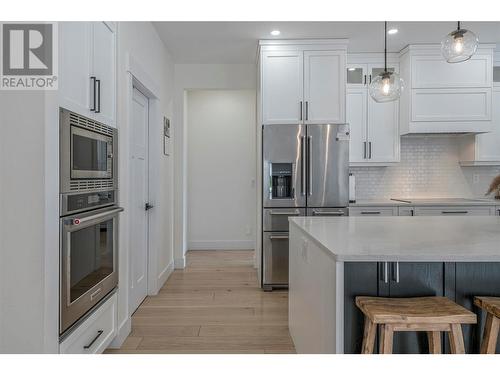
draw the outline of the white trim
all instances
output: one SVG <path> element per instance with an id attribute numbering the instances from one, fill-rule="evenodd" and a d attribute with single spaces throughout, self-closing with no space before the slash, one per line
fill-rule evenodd
<path id="1" fill-rule="evenodd" d="M 171 261 L 164 270 L 162 270 L 158 276 L 156 286 L 157 284 L 157 289 L 155 294 L 158 294 L 159 290 L 161 289 L 168 279 L 173 272 L 174 270 L 174 261 Z"/>
<path id="2" fill-rule="evenodd" d="M 217 240 L 215 241 L 189 241 L 188 246 L 188 250 L 254 250 L 255 245 L 253 240 Z"/>
<path id="3" fill-rule="evenodd" d="M 186 266 L 186 259 L 184 255 L 182 258 L 175 258 L 174 261 L 174 268 L 177 269 L 184 269 Z"/>
<path id="4" fill-rule="evenodd" d="M 117 333 L 115 337 L 111 342 L 108 347 L 108 348 L 119 349 L 123 344 L 131 332 L 131 317 L 127 317 L 121 324 L 117 329 Z"/>

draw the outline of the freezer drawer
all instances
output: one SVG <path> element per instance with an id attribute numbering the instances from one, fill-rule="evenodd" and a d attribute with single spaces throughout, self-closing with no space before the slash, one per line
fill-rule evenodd
<path id="1" fill-rule="evenodd" d="M 347 216 L 349 215 L 348 210 L 349 212 L 348 208 L 308 208 L 307 211 L 307 216 Z"/>
<path id="2" fill-rule="evenodd" d="M 263 209 L 263 231 L 283 231 L 288 232 L 289 228 L 288 218 L 292 216 L 305 216 L 306 210 L 303 208 L 299 209 L 291 208 L 287 209 Z"/>
<path id="3" fill-rule="evenodd" d="M 263 232 L 263 285 L 286 286 L 288 282 L 289 254 L 289 234 L 282 232 Z"/>

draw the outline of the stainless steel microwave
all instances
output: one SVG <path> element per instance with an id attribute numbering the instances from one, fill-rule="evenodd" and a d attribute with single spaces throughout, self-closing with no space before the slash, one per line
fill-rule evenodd
<path id="1" fill-rule="evenodd" d="M 60 190 L 61 194 L 92 191 L 113 190 L 117 188 L 116 168 L 117 130 L 114 128 L 62 108 L 60 112 Z"/>

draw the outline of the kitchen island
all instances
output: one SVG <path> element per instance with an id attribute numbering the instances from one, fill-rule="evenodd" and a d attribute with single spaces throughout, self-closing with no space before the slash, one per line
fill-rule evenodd
<path id="1" fill-rule="evenodd" d="M 480 295 L 500 295 L 500 217 L 294 217 L 290 219 L 289 307 L 289 328 L 298 353 L 360 353 L 363 333 L 363 316 L 353 302 L 356 295 L 390 297 L 445 296 L 478 314 L 478 325 L 463 327 L 467 353 L 478 353 L 485 317 L 473 304 L 473 297 Z M 427 341 L 425 333 L 399 332 L 394 336 L 394 353 L 427 353 Z M 447 338 L 442 334 L 444 352 L 448 350 Z M 500 352 L 500 343 L 496 351 Z"/>

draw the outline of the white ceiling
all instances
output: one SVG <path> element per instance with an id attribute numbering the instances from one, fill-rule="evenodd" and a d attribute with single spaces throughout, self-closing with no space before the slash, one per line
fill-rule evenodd
<path id="1" fill-rule="evenodd" d="M 258 39 L 331 38 L 349 38 L 349 52 L 377 52 L 383 50 L 383 22 L 269 22 L 153 22 L 160 36 L 172 54 L 176 63 L 255 63 Z M 388 36 L 388 50 L 396 53 L 408 44 L 423 43 L 439 43 L 441 38 L 457 26 L 455 22 L 389 22 L 388 27 L 395 27 L 400 30 L 397 34 Z M 500 22 L 462 22 L 462 27 L 473 31 L 478 37 L 481 43 L 500 43 Z M 271 37 L 270 30 L 279 29 L 281 33 L 280 37 Z"/>

